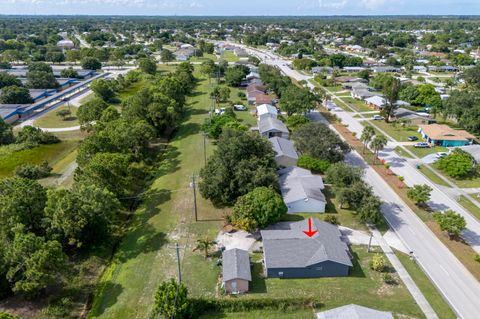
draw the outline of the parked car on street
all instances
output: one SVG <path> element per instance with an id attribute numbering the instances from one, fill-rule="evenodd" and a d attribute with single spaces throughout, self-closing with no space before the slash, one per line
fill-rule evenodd
<path id="1" fill-rule="evenodd" d="M 418 139 L 418 137 L 414 136 L 409 136 L 408 139 L 408 141 L 417 141 Z"/>
<path id="2" fill-rule="evenodd" d="M 444 152 L 438 152 L 440 153 L 436 153 L 435 156 L 439 159 L 444 157 L 448 155 L 448 153 Z"/>
<path id="3" fill-rule="evenodd" d="M 373 115 L 372 118 L 374 120 L 384 120 L 384 117 L 379 115 Z"/>
<path id="4" fill-rule="evenodd" d="M 424 142 L 421 142 L 417 143 L 413 146 L 416 148 L 428 148 L 431 146 L 428 143 Z"/>

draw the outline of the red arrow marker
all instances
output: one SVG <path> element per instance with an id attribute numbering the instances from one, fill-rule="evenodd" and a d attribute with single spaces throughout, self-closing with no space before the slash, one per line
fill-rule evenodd
<path id="1" fill-rule="evenodd" d="M 319 231 L 317 230 L 312 230 L 312 222 L 311 218 L 308 218 L 308 227 L 309 227 L 308 231 L 303 231 L 308 237 L 312 237 L 314 235 Z"/>

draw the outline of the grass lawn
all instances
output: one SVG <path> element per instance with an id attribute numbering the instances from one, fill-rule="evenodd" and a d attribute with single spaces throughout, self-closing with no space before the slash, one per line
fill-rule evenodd
<path id="1" fill-rule="evenodd" d="M 428 148 L 416 148 L 413 146 L 411 145 L 409 145 L 405 147 L 409 150 L 419 158 L 422 158 L 426 156 L 434 153 L 443 152 L 447 152 L 448 150 L 447 148 L 439 146 L 436 146 Z"/>
<path id="2" fill-rule="evenodd" d="M 436 184 L 447 187 L 450 187 L 450 185 L 449 185 L 433 171 L 424 165 L 421 165 L 420 167 L 420 171 L 431 181 Z"/>
<path id="3" fill-rule="evenodd" d="M 366 112 L 373 111 L 375 110 L 369 107 L 362 101 L 355 99 L 351 97 L 342 97 L 341 100 L 346 103 L 347 103 L 353 107 L 353 109 L 354 109 L 359 112 Z"/>
<path id="4" fill-rule="evenodd" d="M 344 91 L 344 88 L 343 87 L 339 85 L 340 86 L 328 86 L 324 88 L 329 91 L 334 93 L 342 91 Z"/>
<path id="5" fill-rule="evenodd" d="M 76 116 L 77 108 L 73 106 L 67 107 L 69 106 L 65 105 L 53 110 L 52 110 L 42 116 L 36 120 L 35 120 L 34 124 L 39 127 L 46 128 L 61 128 L 77 126 L 80 125 Z M 56 113 L 62 110 L 71 110 L 71 115 L 64 120 Z"/>
<path id="6" fill-rule="evenodd" d="M 131 85 L 126 89 L 122 91 L 117 94 L 117 97 L 122 101 L 131 96 L 135 94 L 141 89 L 147 86 L 150 83 L 146 80 L 143 79 L 139 81 L 134 83 Z"/>
<path id="7" fill-rule="evenodd" d="M 293 318 L 298 319 L 311 319 L 315 318 L 313 311 L 308 309 L 301 310 L 290 311 L 272 310 L 259 310 L 247 312 L 223 313 L 208 313 L 201 316 L 200 319 L 223 319 L 227 318 L 234 319 L 255 319 L 259 318 L 266 319 L 289 319 Z"/>
<path id="8" fill-rule="evenodd" d="M 399 259 L 421 291 L 434 310 L 440 318 L 445 319 L 449 318 L 453 319 L 457 318 L 455 314 L 439 292 L 426 275 L 420 267 L 413 261 L 412 261 L 408 255 L 398 251 L 394 251 L 396 255 Z"/>
<path id="9" fill-rule="evenodd" d="M 456 185 L 461 188 L 480 188 L 480 175 L 478 172 L 467 178 L 458 179 L 452 178 L 450 177 L 445 174 L 442 174 L 445 176 Z"/>
<path id="10" fill-rule="evenodd" d="M 393 123 L 387 123 L 384 121 L 370 121 L 369 123 L 373 126 L 383 131 L 397 141 L 402 142 L 407 142 L 409 136 L 416 136 L 420 142 L 422 139 L 420 133 L 417 132 L 418 127 L 414 126 L 401 127 L 403 126 Z"/>
<path id="11" fill-rule="evenodd" d="M 205 54 L 201 57 L 192 57 L 190 58 L 190 62 L 203 62 L 210 59 L 210 60 L 217 61 L 217 59 L 216 55 L 212 54 L 203 53 Z"/>
<path id="12" fill-rule="evenodd" d="M 333 308 L 352 303 L 409 316 L 417 318 L 423 318 L 423 314 L 406 288 L 395 273 L 391 273 L 398 283 L 394 285 L 386 285 L 382 278 L 382 274 L 370 269 L 369 264 L 374 253 L 368 253 L 365 246 L 352 246 L 352 253 L 354 257 L 353 268 L 348 277 L 325 278 L 293 279 L 263 278 L 263 267 L 261 263 L 262 253 L 253 254 L 253 262 L 251 292 L 237 298 L 267 298 L 310 297 L 324 305 L 319 311 Z"/>
<path id="13" fill-rule="evenodd" d="M 41 145 L 35 148 L 18 151 L 10 151 L 10 146 L 4 146 L 0 147 L 0 177 L 12 176 L 16 167 L 27 163 L 36 165 L 40 164 L 46 159 L 52 167 L 64 158 L 74 151 L 78 145 L 78 141 L 62 141 L 61 143 L 46 145 Z"/>
<path id="14" fill-rule="evenodd" d="M 231 51 L 225 51 L 223 54 L 222 58 L 228 62 L 235 62 L 239 61 L 239 58 Z"/>
<path id="15" fill-rule="evenodd" d="M 480 219 L 480 208 L 478 207 L 468 199 L 464 196 L 460 196 L 457 201 L 466 209 L 473 215 L 478 219 Z"/>
<path id="16" fill-rule="evenodd" d="M 192 173 L 197 174 L 203 165 L 203 138 L 200 131 L 200 126 L 208 115 L 210 87 L 207 80 L 202 80 L 192 97 L 188 98 L 189 107 L 185 120 L 168 146 L 155 180 L 146 194 L 141 205 L 137 211 L 111 265 L 102 276 L 101 285 L 94 300 L 89 317 L 94 318 L 148 318 L 152 308 L 154 292 L 161 282 L 177 276 L 177 265 L 175 253 L 172 244 L 178 242 L 181 248 L 182 276 L 192 295 L 210 296 L 214 293 L 219 270 L 212 262 L 203 258 L 201 252 L 192 252 L 198 237 L 208 235 L 213 238 L 223 224 L 221 218 L 225 211 L 214 207 L 209 202 L 197 196 L 198 211 L 200 222 L 194 222 L 192 190 L 189 186 Z M 206 143 L 209 154 L 213 149 L 213 143 Z"/>

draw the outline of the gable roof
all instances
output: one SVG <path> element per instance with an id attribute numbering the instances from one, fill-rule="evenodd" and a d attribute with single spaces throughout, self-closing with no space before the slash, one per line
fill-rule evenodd
<path id="1" fill-rule="evenodd" d="M 453 129 L 447 125 L 435 124 L 428 125 L 420 125 L 419 128 L 430 138 L 436 140 L 456 140 L 463 141 L 476 138 L 473 135 L 464 130 L 457 130 Z"/>
<path id="2" fill-rule="evenodd" d="M 298 222 L 290 223 L 287 229 L 273 230 L 262 230 L 261 234 L 263 241 L 263 246 L 265 265 L 266 268 L 303 268 L 327 261 L 331 261 L 349 266 L 353 266 L 348 254 L 348 247 L 341 239 L 341 234 L 336 226 L 316 219 L 312 219 L 312 229 L 319 231 L 310 238 L 302 232 L 308 228 L 308 220 L 303 220 Z"/>
<path id="3" fill-rule="evenodd" d="M 289 133 L 288 129 L 283 122 L 277 119 L 270 117 L 266 117 L 268 118 L 262 118 L 260 119 L 258 124 L 259 132 L 262 133 L 274 130 L 284 133 Z"/>
<path id="4" fill-rule="evenodd" d="M 353 304 L 340 307 L 317 313 L 317 319 L 392 319 L 394 318 L 391 312 L 380 311 L 373 309 Z"/>
<path id="5" fill-rule="evenodd" d="M 222 253 L 222 273 L 223 281 L 228 281 L 234 279 L 242 279 L 246 280 L 251 281 L 251 275 L 249 255 L 247 251 L 236 248 L 232 249 L 226 250 Z"/>
<path id="6" fill-rule="evenodd" d="M 277 116 L 278 112 L 278 110 L 273 106 L 269 104 L 263 104 L 256 107 L 258 116 L 266 114 L 271 114 Z"/>
<path id="7" fill-rule="evenodd" d="M 271 104 L 273 99 L 269 96 L 264 94 L 260 94 L 260 95 L 255 96 L 256 104 Z"/>
<path id="8" fill-rule="evenodd" d="M 324 188 L 322 177 L 318 175 L 314 175 L 308 170 L 294 166 L 291 166 L 278 171 L 280 179 L 280 187 L 283 199 L 287 205 L 301 200 L 306 201 L 310 199 L 316 200 L 322 202 L 326 202 L 325 197 L 321 190 Z"/>
<path id="9" fill-rule="evenodd" d="M 365 99 L 365 100 L 367 103 L 375 105 L 379 107 L 383 107 L 386 103 L 386 99 L 380 96 L 376 95 L 370 97 Z"/>
<path id="10" fill-rule="evenodd" d="M 263 92 L 267 91 L 266 90 L 266 87 L 264 85 L 258 84 L 249 84 L 246 89 L 248 93 L 256 91 Z"/>
<path id="11" fill-rule="evenodd" d="M 272 143 L 273 150 L 277 153 L 277 156 L 286 156 L 294 159 L 298 159 L 298 155 L 294 147 L 293 142 L 287 139 L 279 137 L 273 137 L 268 140 Z"/>
<path id="12" fill-rule="evenodd" d="M 427 120 L 434 120 L 430 118 L 431 117 L 421 115 L 411 110 L 403 108 L 398 108 L 393 111 L 394 115 L 397 119 L 414 119 L 419 118 Z"/>

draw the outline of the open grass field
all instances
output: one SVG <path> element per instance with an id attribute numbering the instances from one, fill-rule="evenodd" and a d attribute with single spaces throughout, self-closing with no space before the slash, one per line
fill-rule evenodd
<path id="1" fill-rule="evenodd" d="M 203 138 L 199 128 L 208 115 L 210 87 L 207 80 L 202 80 L 193 96 L 188 99 L 189 109 L 185 120 L 168 146 L 155 181 L 145 195 L 142 204 L 135 214 L 127 234 L 121 244 L 111 266 L 105 271 L 90 314 L 90 318 L 148 318 L 152 308 L 154 291 L 162 281 L 177 276 L 177 265 L 173 243 L 178 242 L 181 248 L 182 276 L 192 295 L 213 295 L 219 270 L 212 262 L 204 259 L 201 252 L 192 252 L 200 235 L 214 237 L 222 225 L 223 210 L 215 208 L 208 201 L 198 198 L 198 208 L 199 222 L 194 222 L 192 189 L 189 187 L 192 174 L 197 174 L 203 165 Z M 213 144 L 209 142 L 206 149 L 210 153 L 213 149 Z"/>
<path id="2" fill-rule="evenodd" d="M 313 310 L 306 309 L 304 310 L 287 311 L 273 310 L 261 310 L 246 312 L 224 313 L 208 313 L 200 317 L 200 319 L 255 319 L 259 318 L 266 319 L 293 319 L 291 318 L 300 319 L 311 319 L 315 318 Z"/>
<path id="3" fill-rule="evenodd" d="M 409 136 L 413 136 L 417 137 L 420 142 L 422 139 L 420 133 L 417 132 L 418 127 L 414 126 L 409 126 L 403 127 L 400 125 L 393 122 L 391 123 L 387 123 L 384 121 L 372 121 L 374 120 L 368 122 L 373 126 L 383 131 L 397 141 L 402 142 L 407 142 Z"/>
<path id="4" fill-rule="evenodd" d="M 65 105 L 47 113 L 41 117 L 35 120 L 34 124 L 39 127 L 46 128 L 61 128 L 77 126 L 80 125 L 76 116 L 77 108 L 73 106 L 67 106 Z M 57 111 L 58 112 L 62 110 L 70 110 L 71 114 L 70 116 L 64 119 L 57 115 Z"/>
<path id="5" fill-rule="evenodd" d="M 222 56 L 225 61 L 230 62 L 235 62 L 239 61 L 239 58 L 231 51 L 225 51 Z"/>
<path id="6" fill-rule="evenodd" d="M 52 167 L 71 153 L 74 152 L 78 145 L 78 141 L 62 141 L 61 143 L 46 145 L 41 145 L 35 148 L 18 151 L 9 151 L 10 146 L 4 146 L 0 147 L 0 177 L 12 176 L 16 167 L 27 163 L 35 165 L 41 164 L 46 159 Z"/>

